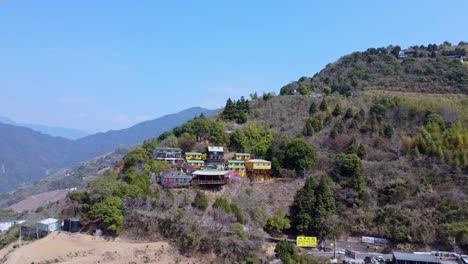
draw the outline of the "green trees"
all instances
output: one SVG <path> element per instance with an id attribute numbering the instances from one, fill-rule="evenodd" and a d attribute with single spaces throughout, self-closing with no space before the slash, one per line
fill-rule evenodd
<path id="1" fill-rule="evenodd" d="M 309 108 L 309 115 L 311 115 L 315 114 L 318 110 L 318 108 L 316 103 L 315 101 L 313 102 L 312 103 Z"/>
<path id="2" fill-rule="evenodd" d="M 107 198 L 101 203 L 97 203 L 90 209 L 89 215 L 91 218 L 98 219 L 104 224 L 107 230 L 114 232 L 118 231 L 122 228 L 123 224 L 122 201 L 119 197 L 112 196 Z"/>
<path id="3" fill-rule="evenodd" d="M 323 88 L 323 92 L 324 92 L 326 96 L 327 94 L 327 96 L 331 94 L 332 88 L 329 86 L 324 86 Z"/>
<path id="4" fill-rule="evenodd" d="M 144 148 L 140 147 L 136 147 L 136 148 L 132 150 L 124 157 L 124 161 L 123 170 L 125 171 L 131 167 L 134 167 L 138 165 L 142 165 L 144 163 L 150 158 L 148 154 Z"/>
<path id="5" fill-rule="evenodd" d="M 441 125 L 437 122 L 429 122 L 420 132 L 416 137 L 414 149 L 423 154 L 434 157 L 446 162 L 458 170 L 464 170 L 468 169 L 468 152 L 465 142 L 468 142 L 468 128 L 458 120 L 448 128 L 443 125 Z"/>
<path id="6" fill-rule="evenodd" d="M 384 136 L 388 138 L 392 138 L 393 134 L 394 134 L 394 130 L 392 126 L 389 124 L 385 124 L 383 130 Z"/>
<path id="7" fill-rule="evenodd" d="M 221 118 L 224 120 L 228 120 L 231 121 L 235 120 L 236 122 L 241 124 L 246 122 L 248 118 L 248 114 L 250 113 L 250 104 L 248 100 L 247 100 L 242 96 L 240 100 L 233 102 L 230 97 L 226 102 L 225 108 L 221 114 Z"/>
<path id="8" fill-rule="evenodd" d="M 205 211 L 208 207 L 208 199 L 204 192 L 198 191 L 192 203 L 192 207 L 196 208 L 200 210 Z"/>
<path id="9" fill-rule="evenodd" d="M 272 232 L 276 232 L 278 233 L 291 227 L 289 219 L 287 218 L 285 213 L 283 210 L 279 210 L 278 212 L 268 217 L 267 222 L 266 229 Z"/>
<path id="10" fill-rule="evenodd" d="M 315 208 L 316 200 L 315 193 L 315 189 L 316 185 L 313 178 L 308 178 L 305 183 L 304 187 L 297 191 L 294 197 L 294 200 L 292 204 L 289 209 L 292 227 L 297 231 L 301 233 L 311 234 L 314 230 L 314 222 L 313 215 Z"/>
<path id="11" fill-rule="evenodd" d="M 342 114 L 342 110 L 340 105 L 339 103 L 337 104 L 336 105 L 332 113 L 333 116 L 336 117 Z"/>
<path id="12" fill-rule="evenodd" d="M 334 214 L 336 209 L 333 186 L 332 181 L 328 175 L 323 174 L 320 178 L 319 184 L 318 184 L 316 192 L 317 197 L 316 200 L 316 212 L 317 212 L 316 216 L 321 219 L 325 219 Z"/>
<path id="13" fill-rule="evenodd" d="M 345 115 L 344 117 L 347 118 L 352 118 L 354 115 L 353 111 L 351 107 L 350 107 L 346 110 Z"/>
<path id="14" fill-rule="evenodd" d="M 322 111 L 326 111 L 328 110 L 328 106 L 327 102 L 325 98 L 324 97 L 319 107 L 320 110 Z"/>
<path id="15" fill-rule="evenodd" d="M 305 183 L 304 187 L 297 191 L 294 197 L 294 201 L 290 207 L 290 215 L 292 227 L 298 232 L 308 234 L 318 234 L 322 238 L 326 236 L 325 231 L 326 230 L 325 225 L 327 219 L 335 214 L 336 207 L 332 182 L 330 178 L 326 175 L 321 175 L 318 186 L 313 178 L 308 178 Z"/>
<path id="16" fill-rule="evenodd" d="M 247 139 L 247 151 L 256 156 L 257 157 L 265 157 L 268 149 L 271 143 L 273 136 L 269 130 L 265 127 L 261 125 L 255 124 L 247 124 L 245 127 L 244 133 Z"/>
<path id="17" fill-rule="evenodd" d="M 213 208 L 217 208 L 220 209 L 226 213 L 232 213 L 232 211 L 230 203 L 223 197 L 218 197 L 213 204 Z"/>
<path id="18" fill-rule="evenodd" d="M 275 257 L 281 259 L 282 263 L 286 264 L 290 264 L 295 263 L 294 259 L 297 258 L 298 252 L 297 254 L 297 250 L 294 245 L 290 243 L 286 240 L 282 240 L 276 244 L 275 249 Z"/>
<path id="19" fill-rule="evenodd" d="M 301 84 L 299 89 L 298 91 L 301 95 L 305 95 L 304 96 L 309 94 L 310 93 L 306 85 L 305 84 Z"/>
<path id="20" fill-rule="evenodd" d="M 234 150 L 237 152 L 246 152 L 247 150 L 247 137 L 239 130 L 235 130 L 230 136 L 230 149 Z"/>
<path id="21" fill-rule="evenodd" d="M 345 179 L 347 186 L 353 189 L 357 194 L 355 201 L 358 205 L 362 204 L 364 198 L 364 194 L 366 189 L 366 184 L 364 178 L 362 174 L 362 164 L 360 159 L 357 154 L 351 153 L 353 154 L 339 154 L 335 163 L 335 167 L 334 174 L 339 178 Z"/>
<path id="22" fill-rule="evenodd" d="M 303 135 L 306 136 L 312 136 L 314 132 L 314 129 L 311 122 L 311 119 L 308 119 L 306 122 L 306 124 L 303 131 Z"/>
<path id="23" fill-rule="evenodd" d="M 296 170 L 296 172 L 301 172 L 301 171 L 310 169 L 313 167 L 316 158 L 314 149 L 308 144 L 308 142 L 301 138 L 295 138 L 287 147 L 284 154 L 284 166 L 287 168 Z"/>

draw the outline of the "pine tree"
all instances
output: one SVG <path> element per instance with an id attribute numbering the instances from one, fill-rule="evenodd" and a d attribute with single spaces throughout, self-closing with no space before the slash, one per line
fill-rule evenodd
<path id="1" fill-rule="evenodd" d="M 366 186 L 365 180 L 362 174 L 362 164 L 361 159 L 356 155 L 358 154 L 338 154 L 335 169 L 335 174 L 343 179 L 347 179 L 346 182 L 347 186 L 355 190 L 358 196 L 355 199 L 356 204 L 361 205 L 363 201 L 365 192 Z"/>
<path id="2" fill-rule="evenodd" d="M 353 111 L 351 107 L 349 107 L 346 111 L 345 116 L 343 117 L 348 118 L 350 118 L 354 116 L 354 115 Z"/>
<path id="3" fill-rule="evenodd" d="M 365 112 L 363 108 L 362 107 L 358 113 L 357 112 L 354 118 L 355 120 L 362 121 L 365 119 Z"/>
<path id="4" fill-rule="evenodd" d="M 236 117 L 237 108 L 236 106 L 231 99 L 232 98 L 228 98 L 228 99 L 226 102 L 226 104 L 221 116 L 223 120 L 234 120 Z"/>
<path id="5" fill-rule="evenodd" d="M 313 213 L 315 209 L 316 201 L 315 192 L 316 184 L 313 178 L 307 178 L 304 187 L 297 191 L 294 197 L 294 200 L 289 210 L 290 211 L 291 223 L 292 227 L 297 231 L 301 233 L 311 234 L 313 231 L 313 224 L 314 220 L 313 217 Z"/>
<path id="6" fill-rule="evenodd" d="M 320 110 L 323 111 L 327 111 L 328 107 L 328 105 L 326 99 L 324 98 L 321 103 L 319 107 Z"/>
<path id="7" fill-rule="evenodd" d="M 336 207 L 333 188 L 331 183 L 332 181 L 328 175 L 325 174 L 321 176 L 316 192 L 317 198 L 316 211 L 317 217 L 322 219 L 326 218 L 335 213 Z"/>
<path id="8" fill-rule="evenodd" d="M 342 112 L 340 104 L 338 103 L 335 107 L 332 113 L 333 116 L 336 117 L 342 114 Z"/>
<path id="9" fill-rule="evenodd" d="M 357 137 L 353 137 L 350 144 L 348 146 L 347 150 L 347 154 L 357 153 L 358 151 L 359 145 L 358 147 L 358 142 L 356 138 Z"/>
<path id="10" fill-rule="evenodd" d="M 309 109 L 309 115 L 313 115 L 314 114 L 318 111 L 316 102 L 315 101 L 313 102 L 312 103 Z"/>
<path id="11" fill-rule="evenodd" d="M 335 128 L 334 126 L 330 132 L 329 137 L 333 139 L 335 139 L 337 137 L 338 133 L 336 127 Z"/>
<path id="12" fill-rule="evenodd" d="M 359 124 L 357 120 L 355 119 L 353 119 L 351 125 L 350 124 L 349 129 L 357 129 L 359 128 Z"/>
<path id="13" fill-rule="evenodd" d="M 312 125 L 312 121 L 310 119 L 306 121 L 306 124 L 304 128 L 303 135 L 306 136 L 312 136 L 314 131 L 314 129 Z"/>
<path id="14" fill-rule="evenodd" d="M 356 153 L 360 159 L 366 158 L 364 157 L 367 155 L 365 146 L 362 144 L 360 144 L 358 148 Z"/>
<path id="15" fill-rule="evenodd" d="M 344 132 L 345 132 L 345 126 L 342 120 L 338 120 L 335 124 L 334 126 L 336 129 L 338 134 L 340 134 Z"/>

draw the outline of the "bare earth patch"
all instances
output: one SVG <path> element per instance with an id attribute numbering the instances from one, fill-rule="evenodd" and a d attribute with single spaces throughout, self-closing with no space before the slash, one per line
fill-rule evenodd
<path id="1" fill-rule="evenodd" d="M 5 251 L 1 252 L 7 256 L 0 256 L 0 264 L 27 264 L 66 263 L 70 264 L 87 263 L 126 263 L 169 263 L 206 263 L 206 260 L 185 257 L 180 254 L 170 245 L 166 242 L 133 242 L 125 241 L 119 238 L 113 239 L 109 239 L 80 234 L 73 234 L 57 233 L 55 232 L 42 239 L 23 246 L 8 253 Z"/>
<path id="2" fill-rule="evenodd" d="M 66 196 L 68 192 L 67 190 L 56 190 L 52 191 L 46 192 L 31 196 L 23 200 L 8 207 L 16 212 L 20 213 L 24 211 L 34 211 L 40 207 L 44 207 L 50 203 L 57 202 L 55 201 L 63 200 Z"/>

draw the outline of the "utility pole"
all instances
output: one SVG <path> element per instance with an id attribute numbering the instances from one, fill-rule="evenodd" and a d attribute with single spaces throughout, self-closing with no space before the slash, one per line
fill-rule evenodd
<path id="1" fill-rule="evenodd" d="M 336 235 L 334 235 L 334 244 L 333 242 L 334 250 L 333 259 L 336 259 Z"/>
<path id="2" fill-rule="evenodd" d="M 21 247 L 22 241 L 22 224 L 20 224 L 19 237 L 19 247 Z"/>
<path id="3" fill-rule="evenodd" d="M 453 243 L 453 252 L 456 253 L 456 239 L 454 236 Z"/>

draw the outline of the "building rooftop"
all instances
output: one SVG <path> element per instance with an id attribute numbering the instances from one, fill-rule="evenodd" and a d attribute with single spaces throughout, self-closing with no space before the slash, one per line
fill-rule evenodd
<path id="1" fill-rule="evenodd" d="M 230 160 L 227 162 L 232 163 L 236 163 L 243 164 L 246 162 L 242 160 Z"/>
<path id="2" fill-rule="evenodd" d="M 182 172 L 176 171 L 178 172 L 172 172 L 164 174 L 160 177 L 164 178 L 192 178 L 191 176 L 186 174 Z"/>
<path id="3" fill-rule="evenodd" d="M 245 161 L 248 163 L 271 163 L 271 162 L 266 160 L 260 159 L 252 159 Z"/>
<path id="4" fill-rule="evenodd" d="M 431 254 L 417 254 L 411 253 L 397 252 L 393 252 L 393 255 L 396 260 L 403 260 L 417 262 L 425 262 L 436 263 L 440 263 L 440 260 Z"/>
<path id="5" fill-rule="evenodd" d="M 208 151 L 211 152 L 224 152 L 224 151 L 223 147 L 219 146 L 208 146 Z"/>
<path id="6" fill-rule="evenodd" d="M 202 160 L 187 160 L 188 163 L 195 163 L 204 164 L 204 161 Z"/>
<path id="7" fill-rule="evenodd" d="M 41 224 L 47 225 L 58 222 L 60 220 L 52 218 L 47 218 L 49 219 L 45 219 L 37 222 Z"/>
<path id="8" fill-rule="evenodd" d="M 249 156 L 252 154 L 248 153 L 235 153 L 235 155 L 240 156 Z"/>
<path id="9" fill-rule="evenodd" d="M 245 169 L 245 166 L 241 165 L 229 165 L 228 168 L 231 169 Z"/>
<path id="10" fill-rule="evenodd" d="M 162 151 L 167 151 L 180 152 L 183 150 L 180 148 L 175 148 L 163 147 L 159 147 L 157 148 L 156 148 L 153 150 L 157 152 Z"/>
<path id="11" fill-rule="evenodd" d="M 202 153 L 198 152 L 186 152 L 185 155 L 202 155 Z"/>
<path id="12" fill-rule="evenodd" d="M 192 173 L 195 176 L 205 175 L 206 176 L 221 176 L 225 175 L 230 172 L 229 171 L 213 170 L 198 170 Z"/>

